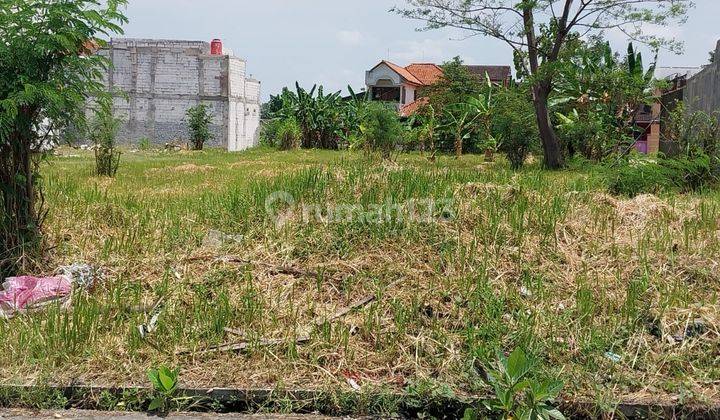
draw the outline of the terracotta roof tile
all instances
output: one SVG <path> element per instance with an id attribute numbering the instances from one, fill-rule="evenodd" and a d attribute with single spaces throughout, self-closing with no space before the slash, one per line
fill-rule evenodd
<path id="1" fill-rule="evenodd" d="M 434 83 L 443 76 L 443 71 L 440 67 L 435 64 L 431 63 L 414 63 L 404 68 L 415 76 L 423 85 L 430 85 Z"/>
<path id="2" fill-rule="evenodd" d="M 420 107 L 428 103 L 429 102 L 428 98 L 424 97 L 413 102 L 403 106 L 400 109 L 400 114 L 402 117 L 406 117 L 410 116 L 414 114 L 418 111 Z"/>
<path id="3" fill-rule="evenodd" d="M 384 64 L 404 78 L 408 82 L 420 86 L 425 86 L 433 84 L 443 75 L 443 71 L 441 67 L 432 63 L 412 63 L 405 68 L 386 60 L 382 60 L 378 65 Z M 511 70 L 510 66 L 483 65 L 465 65 L 470 73 L 478 76 L 484 78 L 487 72 L 492 82 L 502 82 L 511 80 Z"/>
<path id="4" fill-rule="evenodd" d="M 397 65 L 389 61 L 383 60 L 380 64 L 385 64 L 408 81 L 408 82 L 419 85 L 422 85 L 422 82 L 415 77 L 414 75 L 404 68 Z"/>
<path id="5" fill-rule="evenodd" d="M 484 65 L 465 65 L 466 69 L 472 74 L 476 75 L 484 79 L 486 72 L 492 82 L 499 82 L 503 81 L 510 80 L 511 76 L 511 70 L 510 66 Z"/>

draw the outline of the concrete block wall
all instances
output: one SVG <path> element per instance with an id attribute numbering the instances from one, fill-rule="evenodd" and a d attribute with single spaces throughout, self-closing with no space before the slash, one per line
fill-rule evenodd
<path id="1" fill-rule="evenodd" d="M 683 100 L 687 108 L 688 112 L 701 111 L 712 114 L 720 110 L 720 59 L 716 59 L 715 62 L 705 66 L 703 70 L 688 80 L 683 95 Z M 716 47 L 715 57 L 720 57 L 720 40 Z"/>
<path id="2" fill-rule="evenodd" d="M 115 114 L 125 120 L 117 139 L 126 145 L 136 144 L 145 137 L 157 145 L 172 142 L 188 142 L 189 132 L 186 121 L 186 110 L 200 103 L 205 103 L 214 119 L 211 128 L 212 138 L 208 146 L 222 146 L 234 151 L 257 145 L 256 129 L 249 134 L 245 127 L 256 127 L 259 122 L 259 83 L 253 83 L 253 98 L 246 99 L 245 61 L 226 55 L 216 56 L 210 55 L 210 46 L 208 42 L 194 41 L 131 39 L 113 39 L 108 49 L 99 52 L 112 60 L 113 66 L 103 78 L 110 91 L 122 91 L 125 95 L 117 94 L 114 103 Z M 258 108 L 257 124 L 252 120 L 254 113 L 246 114 L 237 110 L 246 108 L 246 104 Z"/>
<path id="3" fill-rule="evenodd" d="M 228 63 L 229 75 L 229 88 L 228 151 L 244 150 L 257 144 L 259 123 L 260 83 L 247 77 L 245 61 L 231 56 Z"/>
<path id="4" fill-rule="evenodd" d="M 260 93 L 261 86 L 259 81 L 252 79 L 246 79 L 245 87 L 246 93 L 245 115 L 246 123 L 246 136 L 248 140 L 258 138 L 260 125 Z"/>
<path id="5" fill-rule="evenodd" d="M 245 92 L 246 68 L 246 62 L 236 57 L 231 57 L 229 60 L 229 73 L 230 91 L 230 95 L 235 98 L 245 98 Z"/>

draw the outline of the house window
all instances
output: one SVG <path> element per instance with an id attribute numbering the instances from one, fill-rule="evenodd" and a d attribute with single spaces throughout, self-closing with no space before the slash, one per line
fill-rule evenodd
<path id="1" fill-rule="evenodd" d="M 380 101 L 399 102 L 401 97 L 401 91 L 400 87 L 376 87 L 378 86 L 372 88 L 372 99 L 376 101 Z"/>
<path id="2" fill-rule="evenodd" d="M 403 86 L 401 89 L 401 103 L 405 104 L 406 102 L 406 88 Z"/>

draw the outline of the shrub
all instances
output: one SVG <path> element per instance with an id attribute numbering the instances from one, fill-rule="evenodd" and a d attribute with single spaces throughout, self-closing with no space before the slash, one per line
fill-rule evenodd
<path id="1" fill-rule="evenodd" d="M 665 137 L 675 143 L 680 154 L 689 157 L 701 155 L 706 155 L 716 157 L 720 154 L 720 113 L 716 112 L 712 114 L 708 114 L 702 111 L 696 111 L 689 114 L 683 102 L 679 102 L 669 114 L 663 127 L 663 133 Z"/>
<path id="2" fill-rule="evenodd" d="M 145 137 L 144 137 L 139 140 L 138 145 L 138 149 L 142 151 L 146 151 L 151 149 L 151 142 L 149 138 Z"/>
<path id="3" fill-rule="evenodd" d="M 613 151 L 618 149 L 619 144 L 631 144 L 636 135 L 629 136 L 621 129 L 613 125 L 614 116 L 602 112 L 588 113 L 580 113 L 574 109 L 566 115 L 556 112 L 555 116 L 557 133 L 569 157 L 578 154 L 587 160 L 600 161 Z"/>
<path id="4" fill-rule="evenodd" d="M 492 122 L 492 136 L 499 140 L 498 150 L 506 154 L 512 168 L 517 169 L 521 168 L 529 153 L 537 148 L 539 144 L 539 137 L 532 104 L 526 93 L 518 88 L 510 88 L 498 91 L 495 100 L 495 104 Z"/>
<path id="5" fill-rule="evenodd" d="M 119 167 L 120 153 L 116 148 L 115 142 L 117 133 L 122 123 L 122 120 L 113 116 L 112 110 L 109 104 L 103 104 L 96 113 L 91 123 L 89 137 L 93 141 L 95 148 L 96 170 L 96 174 L 102 176 L 114 177 Z"/>
<path id="6" fill-rule="evenodd" d="M 610 168 L 608 174 L 608 188 L 611 194 L 633 197 L 642 194 L 656 194 L 675 191 L 680 192 L 697 191 L 717 181 L 717 161 L 705 155 L 694 158 L 672 158 L 662 157 L 654 158 L 634 156 Z"/>
<path id="7" fill-rule="evenodd" d="M 259 143 L 261 146 L 276 147 L 278 146 L 277 141 L 277 134 L 279 129 L 283 122 L 283 118 L 277 118 L 261 122 L 259 137 Z"/>
<path id="8" fill-rule="evenodd" d="M 211 138 L 209 127 L 213 117 L 208 112 L 208 107 L 204 104 L 200 104 L 187 110 L 188 126 L 189 124 L 191 143 L 192 141 L 193 150 L 202 150 L 205 142 Z"/>
<path id="9" fill-rule="evenodd" d="M 108 64 L 107 58 L 92 52 L 98 47 L 106 44 L 97 38 L 107 38 L 116 33 L 122 33 L 120 26 L 127 21 L 121 11 L 127 2 L 123 0 L 109 0 L 101 2 L 93 0 L 3 0 L 0 6 L 0 117 L 0 278 L 19 272 L 42 260 L 42 227 L 47 210 L 44 206 L 39 172 L 39 162 L 46 145 L 46 135 L 62 132 L 72 127 L 85 127 L 85 104 L 88 97 L 109 99 L 109 95 L 98 77 Z"/>
<path id="10" fill-rule="evenodd" d="M 433 160 L 436 152 L 436 140 L 441 130 L 439 126 L 439 120 L 436 115 L 434 107 L 429 104 L 421 105 L 417 112 L 409 118 L 406 135 L 408 140 L 407 146 L 418 149 L 422 153 L 428 150 Z"/>
<path id="11" fill-rule="evenodd" d="M 153 386 L 153 392 L 154 396 L 148 408 L 149 411 L 167 412 L 176 401 L 175 395 L 177 391 L 178 384 L 179 368 L 173 369 L 172 370 L 165 366 L 161 366 L 157 369 L 150 369 L 147 374 L 149 379 Z"/>
<path id="12" fill-rule="evenodd" d="M 486 412 L 476 409 L 467 409 L 464 418 L 471 419 L 486 418 L 485 414 L 489 413 L 504 419 L 565 419 L 564 415 L 555 407 L 555 400 L 564 386 L 563 382 L 554 380 L 539 380 L 534 377 L 536 368 L 535 361 L 528 358 L 524 352 L 518 348 L 507 357 L 499 352 L 497 356 L 498 360 L 493 367 L 483 368 L 487 376 L 487 381 L 494 391 L 494 396 L 483 402 Z"/>
<path id="13" fill-rule="evenodd" d="M 385 104 L 378 102 L 368 102 L 362 112 L 360 131 L 361 131 L 360 142 L 368 151 L 379 151 L 384 159 L 389 159 L 401 140 L 404 131 L 403 127 L 398 118 L 397 113 L 394 108 Z"/>
<path id="14" fill-rule="evenodd" d="M 286 118 L 280 122 L 276 135 L 278 146 L 281 150 L 294 150 L 299 148 L 302 138 L 302 131 L 297 121 L 293 118 Z"/>

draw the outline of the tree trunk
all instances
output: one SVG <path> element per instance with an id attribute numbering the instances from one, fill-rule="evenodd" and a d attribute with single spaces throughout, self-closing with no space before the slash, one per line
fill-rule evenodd
<path id="1" fill-rule="evenodd" d="M 0 183 L 2 183 L 2 206 L 0 213 L 0 275 L 5 276 L 16 274 L 25 264 L 29 260 L 36 256 L 40 243 L 40 226 L 42 221 L 36 205 L 36 197 L 33 159 L 31 147 L 31 130 L 30 125 L 19 124 L 22 128 L 14 132 L 9 136 L 9 143 L 1 151 L 3 156 L 0 160 Z M 21 116 L 20 121 L 26 120 Z"/>
<path id="2" fill-rule="evenodd" d="M 312 148 L 312 141 L 311 130 L 308 129 L 304 127 L 302 129 L 303 137 L 301 143 L 302 148 Z"/>
<path id="3" fill-rule="evenodd" d="M 494 160 L 494 152 L 493 150 L 488 148 L 488 149 L 485 150 L 485 162 L 493 162 Z"/>
<path id="4" fill-rule="evenodd" d="M 549 169 L 559 169 L 564 165 L 560 142 L 551 124 L 548 106 L 548 98 L 551 91 L 552 79 L 541 79 L 534 83 L 532 90 L 535 113 L 544 152 L 544 166 Z M 530 66 L 530 73 L 537 78 L 540 71 L 540 67 L 538 43 L 535 33 L 534 12 L 535 2 L 526 2 L 522 7 L 524 27 L 528 48 L 528 58 Z M 565 25 L 572 1 L 566 0 L 563 16 L 559 21 L 558 35 L 554 43 L 552 50 L 547 58 L 548 63 L 556 60 L 564 39 Z"/>
<path id="5" fill-rule="evenodd" d="M 463 144 L 462 137 L 460 133 L 457 133 L 455 137 L 455 147 L 456 159 L 460 159 L 462 155 Z"/>
<path id="6" fill-rule="evenodd" d="M 550 91 L 548 82 L 539 82 L 533 86 L 533 100 L 539 131 L 544 153 L 544 164 L 547 169 L 559 169 L 564 166 L 564 162 L 559 138 L 557 136 L 550 120 L 549 110 L 547 104 Z"/>

